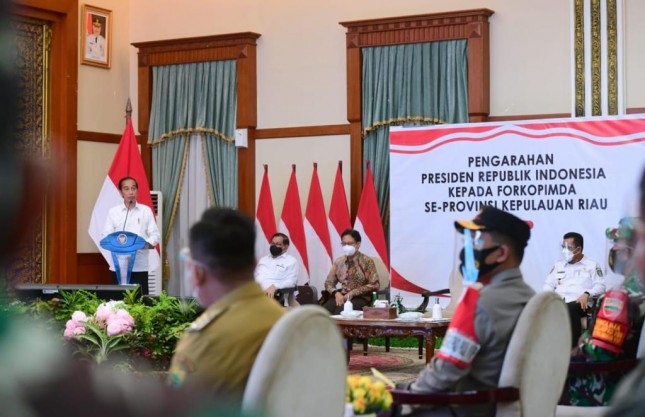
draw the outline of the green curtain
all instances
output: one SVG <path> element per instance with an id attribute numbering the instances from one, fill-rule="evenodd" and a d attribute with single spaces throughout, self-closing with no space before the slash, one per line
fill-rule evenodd
<path id="1" fill-rule="evenodd" d="M 233 141 L 220 140 L 206 133 L 203 139 L 204 146 L 203 151 L 207 161 L 207 178 L 210 190 L 209 197 L 209 201 L 216 206 L 220 206 L 237 208 L 238 202 L 237 150 Z"/>
<path id="2" fill-rule="evenodd" d="M 189 137 L 194 133 L 199 133 L 204 142 L 206 171 L 210 188 L 211 203 L 218 205 L 237 206 L 237 153 L 234 144 L 234 134 L 236 119 L 237 95 L 236 61 L 230 60 L 153 67 L 153 89 L 148 142 L 152 145 L 153 161 L 153 186 L 163 193 L 165 211 L 163 215 L 164 246 L 167 242 L 172 228 L 180 193 L 180 187 L 186 163 Z"/>
<path id="3" fill-rule="evenodd" d="M 451 40 L 434 42 L 367 48 L 362 48 L 362 91 L 363 159 L 371 162 L 377 196 L 387 236 L 389 227 L 389 127 L 393 125 L 424 125 L 440 123 L 461 123 L 468 122 L 468 85 L 467 40 Z"/>

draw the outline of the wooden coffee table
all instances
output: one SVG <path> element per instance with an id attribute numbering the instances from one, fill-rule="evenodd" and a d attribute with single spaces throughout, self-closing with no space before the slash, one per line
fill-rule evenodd
<path id="1" fill-rule="evenodd" d="M 420 336 L 425 340 L 426 360 L 426 364 L 430 361 L 434 354 L 434 349 L 437 336 L 444 336 L 451 319 L 410 321 L 388 320 L 360 319 L 348 319 L 332 316 L 341 330 L 347 342 L 347 357 L 349 361 L 349 352 L 351 348 L 351 343 L 353 338 Z M 420 356 L 422 355 L 423 343 L 420 346 Z"/>

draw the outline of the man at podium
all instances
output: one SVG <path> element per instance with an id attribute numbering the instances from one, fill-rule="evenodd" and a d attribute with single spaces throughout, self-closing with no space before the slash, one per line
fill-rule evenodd
<path id="1" fill-rule="evenodd" d="M 130 278 L 130 283 L 140 285 L 142 295 L 148 295 L 148 250 L 154 248 L 160 240 L 160 234 L 152 211 L 150 207 L 137 203 L 138 184 L 135 178 L 125 177 L 119 181 L 119 191 L 123 199 L 123 203 L 109 210 L 102 232 L 102 239 L 113 232 L 126 231 L 134 233 L 146 241 L 145 248 L 137 250 Z M 119 256 L 119 263 L 121 271 L 127 271 L 127 259 L 123 256 Z M 114 275 L 117 284 L 121 283 Z M 114 266 L 110 269 L 114 271 Z"/>

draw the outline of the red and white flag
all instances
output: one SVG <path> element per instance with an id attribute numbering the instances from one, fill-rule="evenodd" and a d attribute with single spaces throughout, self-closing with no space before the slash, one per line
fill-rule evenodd
<path id="1" fill-rule="evenodd" d="M 385 237 L 380 214 L 370 164 L 368 160 L 366 176 L 357 212 L 354 228 L 361 233 L 362 239 L 360 251 L 366 255 L 373 257 L 380 258 L 389 271 L 389 262 Z"/>
<path id="2" fill-rule="evenodd" d="M 304 228 L 306 239 L 309 268 L 310 284 L 316 287 L 318 291 L 322 291 L 326 277 L 331 267 L 332 257 L 327 217 L 325 211 L 324 202 L 317 172 L 317 164 L 314 162 L 314 166 L 305 214 Z"/>
<path id="3" fill-rule="evenodd" d="M 153 209 L 153 205 L 148 182 L 134 132 L 131 120 L 128 116 L 128 121 L 108 173 L 94 207 L 91 218 L 88 233 L 99 249 L 112 269 L 112 257 L 110 252 L 101 248 L 100 243 L 102 236 L 102 232 L 109 210 L 113 207 L 124 203 L 117 184 L 121 178 L 129 176 L 136 179 L 138 184 L 137 202 Z M 160 265 L 159 247 L 154 251 L 147 251 L 149 255 L 148 264 L 149 270 L 154 270 Z"/>
<path id="4" fill-rule="evenodd" d="M 328 224 L 332 257 L 332 261 L 344 255 L 341 244 L 341 233 L 345 230 L 351 228 L 351 223 L 345 189 L 342 177 L 342 161 L 339 161 L 336 175 L 329 209 Z"/>
<path id="5" fill-rule="evenodd" d="M 307 249 L 306 240 L 304 230 L 302 212 L 299 194 L 296 177 L 296 167 L 294 163 L 292 166 L 292 173 L 288 184 L 278 229 L 278 231 L 287 235 L 290 240 L 290 245 L 287 253 L 295 257 L 299 262 L 299 268 L 298 285 L 303 285 L 309 281 Z"/>
<path id="6" fill-rule="evenodd" d="M 276 232 L 276 226 L 275 217 L 268 175 L 268 165 L 264 164 L 264 173 L 259 194 L 255 223 L 256 228 L 255 255 L 258 260 L 264 256 L 269 254 L 269 247 L 271 242 L 271 238 Z"/>

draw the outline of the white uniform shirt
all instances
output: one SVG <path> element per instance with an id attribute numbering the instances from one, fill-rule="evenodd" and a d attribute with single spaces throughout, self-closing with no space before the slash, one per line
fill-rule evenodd
<path id="1" fill-rule="evenodd" d="M 267 255 L 261 258 L 255 270 L 255 280 L 259 283 L 263 290 L 265 290 L 274 284 L 277 289 L 292 287 L 296 286 L 299 270 L 298 262 L 296 258 L 286 253 L 284 253 L 274 259 L 271 255 Z"/>
<path id="2" fill-rule="evenodd" d="M 605 280 L 600 265 L 596 262 L 584 256 L 580 261 L 572 264 L 562 260 L 555 263 L 546 279 L 543 289 L 545 291 L 554 291 L 563 298 L 567 303 L 575 301 L 585 292 L 589 292 L 591 296 L 599 296 L 605 292 Z"/>
<path id="3" fill-rule="evenodd" d="M 105 39 L 100 35 L 96 35 L 92 34 L 87 36 L 86 41 L 86 46 L 85 57 L 87 58 L 99 60 L 105 60 Z"/>
<path id="4" fill-rule="evenodd" d="M 155 246 L 160 242 L 160 234 L 151 209 L 147 206 L 137 203 L 131 210 L 129 214 L 127 214 L 127 209 L 124 204 L 111 208 L 108 213 L 102 232 L 102 238 L 113 232 L 125 230 L 136 234 L 144 238 L 150 245 Z M 148 249 L 137 250 L 133 268 L 133 272 L 148 272 Z M 126 222 L 126 213 L 127 215 L 127 223 Z M 115 270 L 112 266 L 111 270 Z"/>

